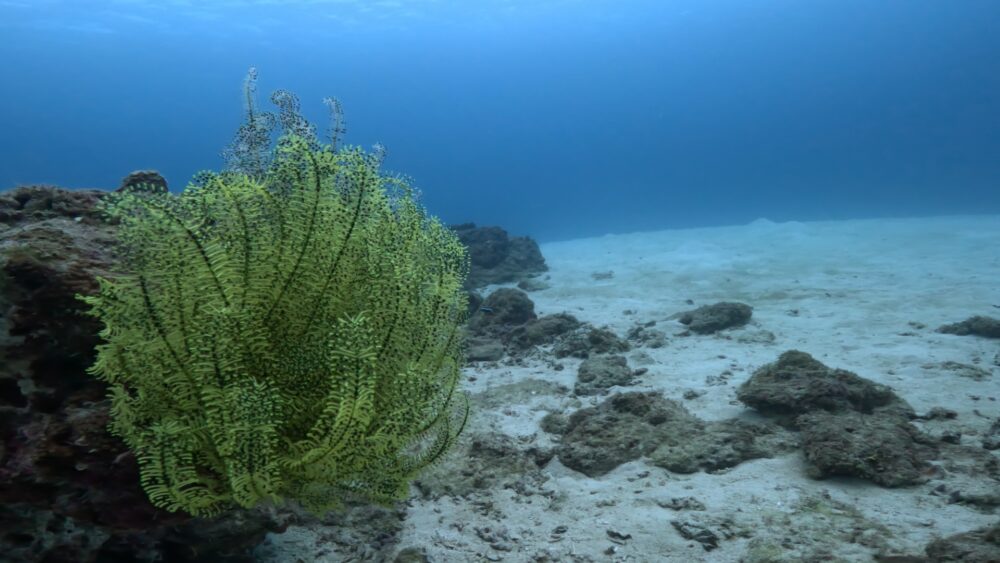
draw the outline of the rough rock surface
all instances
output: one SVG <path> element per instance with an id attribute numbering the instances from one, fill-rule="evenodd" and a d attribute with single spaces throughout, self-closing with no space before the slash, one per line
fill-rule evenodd
<path id="1" fill-rule="evenodd" d="M 646 456 L 653 464 L 678 473 L 710 472 L 729 468 L 747 460 L 772 456 L 779 452 L 791 451 L 797 444 L 789 432 L 775 425 L 734 420 L 706 423 L 691 415 L 680 403 L 663 397 L 658 392 L 628 392 L 613 395 L 597 406 L 578 410 L 568 417 L 557 414 L 547 416 L 541 423 L 545 431 L 563 435 L 556 453 L 564 465 L 592 477 L 603 475 L 622 464 Z"/>
<path id="2" fill-rule="evenodd" d="M 936 330 L 941 333 L 959 335 L 972 335 L 990 338 L 1000 338 L 1000 320 L 985 316 L 974 316 L 960 322 L 941 326 Z"/>
<path id="3" fill-rule="evenodd" d="M 434 468 L 420 475 L 414 484 L 423 496 L 433 498 L 447 495 L 461 497 L 498 486 L 523 490 L 540 486 L 546 479 L 539 470 L 554 455 L 551 449 L 526 448 L 508 436 L 493 432 L 469 435 L 458 447 L 461 451 L 454 454 L 443 464 L 448 466 L 439 470 Z"/>
<path id="4" fill-rule="evenodd" d="M 558 358 L 572 357 L 581 358 L 587 358 L 595 354 L 609 354 L 626 352 L 630 350 L 630 345 L 610 330 L 605 328 L 595 328 L 588 326 L 584 326 L 572 332 L 565 334 L 553 348 L 554 355 Z"/>
<path id="5" fill-rule="evenodd" d="M 165 193 L 169 190 L 167 182 L 163 176 L 158 171 L 152 170 L 137 170 L 127 175 L 122 181 L 117 191 L 129 189 L 134 190 L 153 191 Z"/>
<path id="6" fill-rule="evenodd" d="M 628 392 L 614 395 L 595 407 L 580 409 L 569 417 L 558 453 L 560 461 L 568 467 L 592 477 L 603 475 L 622 464 L 650 454 L 662 443 L 671 436 L 688 436 L 703 429 L 703 423 L 691 414 L 679 403 L 662 397 L 658 392 Z"/>
<path id="7" fill-rule="evenodd" d="M 888 409 L 912 417 L 912 409 L 887 386 L 877 384 L 846 370 L 829 368 L 805 352 L 792 350 L 782 353 L 778 360 L 759 369 L 736 391 L 739 401 L 767 415 L 797 415 L 819 410 L 837 412 L 850 410 L 869 414 L 877 409 Z"/>
<path id="8" fill-rule="evenodd" d="M 737 395 L 740 401 L 765 414 L 775 416 L 787 424 L 801 431 L 801 442 L 810 475 L 815 477 L 848 476 L 866 479 L 883 486 L 894 487 L 916 484 L 928 478 L 931 467 L 928 463 L 938 454 L 932 440 L 909 422 L 916 417 L 911 407 L 890 389 L 845 370 L 829 368 L 802 351 L 787 351 L 776 362 L 761 367 L 739 389 Z"/>
<path id="9" fill-rule="evenodd" d="M 802 444 L 810 475 L 817 478 L 847 476 L 865 479 L 886 487 L 908 486 L 925 481 L 931 475 L 929 461 L 934 458 L 936 452 L 931 438 L 923 434 L 901 416 L 883 416 L 850 412 L 834 413 L 819 411 L 800 417 L 798 424 L 802 432 Z"/>
<path id="10" fill-rule="evenodd" d="M 964 533 L 958 534 L 931 542 L 925 549 L 926 555 L 934 562 L 1000 562 L 1000 523 L 992 526 Z"/>
<path id="11" fill-rule="evenodd" d="M 504 347 L 499 339 L 488 337 L 474 336 L 466 339 L 465 346 L 465 357 L 468 362 L 479 362 L 498 361 L 502 359 L 505 353 Z"/>
<path id="12" fill-rule="evenodd" d="M 555 342 L 557 338 L 579 328 L 582 324 L 574 316 L 564 313 L 546 315 L 528 322 L 523 326 L 515 328 L 510 332 L 509 341 L 512 347 L 519 350 L 526 350 L 532 347 L 551 344 Z"/>
<path id="13" fill-rule="evenodd" d="M 577 382 L 574 391 L 575 395 L 592 395 L 606 393 L 608 389 L 614 386 L 627 386 L 633 381 L 633 372 L 629 367 L 625 357 L 617 355 L 600 356 L 584 360 L 578 370 Z"/>
<path id="14" fill-rule="evenodd" d="M 628 340 L 632 345 L 656 349 L 664 347 L 667 343 L 667 339 L 666 335 L 663 331 L 653 328 L 656 322 L 651 322 L 633 327 L 628 331 L 626 336 Z"/>
<path id="15" fill-rule="evenodd" d="M 495 291 L 485 298 L 478 309 L 468 321 L 468 328 L 473 335 L 500 337 L 505 338 L 511 330 L 537 318 L 534 309 L 534 304 L 524 291 L 510 288 L 502 288 Z"/>
<path id="16" fill-rule="evenodd" d="M 747 304 L 732 302 L 720 302 L 712 305 L 703 306 L 693 310 L 681 313 L 678 320 L 692 332 L 699 334 L 709 334 L 729 328 L 745 325 L 750 319 L 752 315 L 752 308 Z"/>
<path id="17" fill-rule="evenodd" d="M 461 241 L 469 250 L 471 268 L 466 283 L 467 288 L 476 288 L 492 284 L 517 282 L 547 271 L 547 267 L 537 244 L 533 239 L 526 237 L 510 237 L 506 231 L 499 227 L 478 227 L 474 224 L 468 223 L 451 227 Z"/>
<path id="18" fill-rule="evenodd" d="M 734 467 L 747 460 L 772 457 L 778 453 L 791 451 L 797 447 L 797 440 L 787 431 L 773 424 L 753 423 L 733 419 L 707 423 L 703 432 L 687 436 L 671 437 L 649 455 L 651 463 L 674 472 L 687 474 L 699 471 L 714 472 Z"/>
<path id="19" fill-rule="evenodd" d="M 245 560 L 267 531 L 280 529 L 278 523 L 261 512 L 235 512 L 213 520 L 199 520 L 153 508 L 139 485 L 137 465 L 132 454 L 106 431 L 108 416 L 104 385 L 84 372 L 93 360 L 99 325 L 75 296 L 96 291 L 95 275 L 109 275 L 114 259 L 114 226 L 104 223 L 95 205 L 103 195 L 98 191 L 71 191 L 33 185 L 0 194 L 0 530 L 0 556 L 19 561 L 122 561 L 149 560 L 190 561 L 206 557 L 221 561 Z"/>

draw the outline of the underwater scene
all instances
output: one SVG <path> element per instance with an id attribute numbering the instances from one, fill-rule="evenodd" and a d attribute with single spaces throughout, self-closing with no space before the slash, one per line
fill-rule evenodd
<path id="1" fill-rule="evenodd" d="M 1000 562 L 1000 1 L 970 0 L 0 0 L 0 562 L 200 562 L 585 563 Z"/>

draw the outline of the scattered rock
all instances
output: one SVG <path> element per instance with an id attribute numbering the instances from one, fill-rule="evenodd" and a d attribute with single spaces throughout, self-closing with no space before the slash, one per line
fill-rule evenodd
<path id="1" fill-rule="evenodd" d="M 131 173 L 123 179 L 117 191 L 130 190 L 136 190 L 144 192 L 165 193 L 169 192 L 167 183 L 163 176 L 157 171 L 153 170 L 139 170 Z"/>
<path id="2" fill-rule="evenodd" d="M 666 439 L 672 437 L 676 440 L 683 439 L 702 429 L 703 423 L 688 413 L 680 403 L 663 398 L 661 394 L 652 392 L 628 392 L 613 395 L 597 406 L 578 410 L 570 416 L 557 454 L 564 465 L 592 477 L 600 476 L 612 470 L 623 463 L 637 459 L 652 452 Z"/>
<path id="3" fill-rule="evenodd" d="M 462 497 L 496 487 L 511 488 L 526 496 L 541 493 L 545 478 L 538 468 L 548 462 L 555 453 L 551 450 L 544 451 L 534 447 L 527 447 L 508 435 L 491 432 L 474 436 L 455 448 L 464 450 L 459 455 L 448 455 L 446 460 L 422 473 L 414 483 L 418 491 L 427 498 L 437 498 L 444 495 Z"/>
<path id="4" fill-rule="evenodd" d="M 504 357 L 504 347 L 499 339 L 487 337 L 471 337 L 466 340 L 466 346 L 465 350 L 466 360 L 470 362 L 498 361 Z"/>
<path id="5" fill-rule="evenodd" d="M 996 418 L 983 437 L 982 442 L 983 449 L 991 451 L 1000 449 L 1000 418 Z"/>
<path id="6" fill-rule="evenodd" d="M 534 304 L 524 291 L 510 288 L 501 288 L 488 295 L 478 309 L 469 320 L 467 325 L 472 335 L 499 337 L 506 338 L 507 334 L 516 327 L 535 319 Z"/>
<path id="7" fill-rule="evenodd" d="M 795 350 L 784 352 L 776 362 L 764 366 L 755 371 L 751 378 L 739 387 L 737 394 L 739 401 L 767 415 L 797 415 L 818 410 L 835 412 L 848 411 L 871 413 L 877 410 L 891 411 L 912 418 L 914 414 L 911 407 L 894 393 L 889 387 L 875 383 L 846 370 L 829 368 L 806 353 Z"/>
<path id="8" fill-rule="evenodd" d="M 926 414 L 916 417 L 923 420 L 949 420 L 957 418 L 958 415 L 956 411 L 940 407 L 932 407 Z"/>
<path id="9" fill-rule="evenodd" d="M 476 527 L 475 530 L 477 537 L 484 542 L 490 545 L 491 548 L 497 551 L 507 552 L 512 551 L 514 546 L 510 537 L 509 530 L 504 526 L 499 526 L 495 527 Z"/>
<path id="10" fill-rule="evenodd" d="M 606 532 L 608 538 L 617 543 L 623 543 L 632 538 L 632 534 L 625 533 L 610 529 L 607 529 Z"/>
<path id="11" fill-rule="evenodd" d="M 268 532 L 284 529 L 281 519 L 264 511 L 233 511 L 212 519 L 194 519 L 182 513 L 172 513 L 153 507 L 141 487 L 135 455 L 107 432 L 108 408 L 106 385 L 85 372 L 94 359 L 94 347 L 98 342 L 99 322 L 85 314 L 86 305 L 75 297 L 97 291 L 96 276 L 112 276 L 116 257 L 114 225 L 103 222 L 97 203 L 104 194 L 94 190 L 76 191 L 34 185 L 0 193 L 0 477 L 0 559 L 24 561 L 119 561 L 148 560 L 191 561 L 196 560 L 243 561 Z"/>
<path id="12" fill-rule="evenodd" d="M 950 372 L 959 377 L 963 377 L 977 381 L 982 381 L 992 377 L 992 371 L 972 365 L 951 361 L 939 362 L 941 363 L 925 364 L 920 367 L 926 370 L 940 370 Z"/>
<path id="13" fill-rule="evenodd" d="M 750 330 L 742 332 L 736 336 L 736 341 L 742 344 L 750 344 L 767 345 L 775 343 L 777 339 L 774 333 L 767 330 Z"/>
<path id="14" fill-rule="evenodd" d="M 961 322 L 945 325 L 938 328 L 937 332 L 941 333 L 959 335 L 963 336 L 968 335 L 980 336 L 990 338 L 1000 338 L 1000 320 L 985 316 L 973 316 Z"/>
<path id="15" fill-rule="evenodd" d="M 674 497 L 667 501 L 661 501 L 657 503 L 660 507 L 678 511 L 686 510 L 697 511 L 706 511 L 706 506 L 702 502 L 693 497 Z"/>
<path id="16" fill-rule="evenodd" d="M 926 479 L 931 469 L 929 462 L 937 453 L 934 439 L 920 431 L 908 421 L 917 417 L 911 407 L 890 389 L 845 370 L 829 368 L 802 351 L 787 351 L 777 361 L 759 368 L 737 391 L 739 400 L 762 413 L 778 417 L 782 423 L 801 430 L 801 442 L 812 477 L 849 476 L 863 478 L 887 487 L 912 485 Z"/>
<path id="17" fill-rule="evenodd" d="M 794 449 L 798 443 L 790 432 L 774 424 L 745 422 L 737 419 L 706 423 L 691 415 L 679 402 L 667 399 L 657 392 L 627 392 L 613 395 L 597 406 L 579 409 L 568 418 L 560 414 L 549 414 L 542 421 L 542 430 L 563 435 L 557 454 L 564 465 L 592 477 L 603 475 L 623 463 L 647 456 L 652 464 L 680 473 L 691 473 L 702 470 L 711 472 L 729 468 L 747 460 L 768 457 Z"/>
<path id="18" fill-rule="evenodd" d="M 931 468 L 929 462 L 936 454 L 932 438 L 923 434 L 903 417 L 890 415 L 868 414 L 850 411 L 832 412 L 819 411 L 799 417 L 797 422 L 802 434 L 802 445 L 811 476 L 822 479 L 833 476 L 847 476 L 865 479 L 886 487 L 908 486 L 925 481 Z"/>
<path id="19" fill-rule="evenodd" d="M 406 547 L 398 552 L 393 561 L 393 563 L 430 563 L 431 561 L 424 547 Z"/>
<path id="20" fill-rule="evenodd" d="M 717 548 L 721 539 L 730 539 L 737 536 L 747 536 L 746 532 L 736 530 L 735 525 L 730 519 L 706 518 L 690 518 L 683 520 L 672 520 L 671 525 L 684 539 L 694 541 L 700 544 L 705 551 L 711 551 Z"/>
<path id="21" fill-rule="evenodd" d="M 544 416 L 540 422 L 540 427 L 543 431 L 554 434 L 565 434 L 569 427 L 569 417 L 562 413 L 553 412 Z"/>
<path id="22" fill-rule="evenodd" d="M 552 286 L 546 282 L 535 278 L 527 278 L 529 279 L 524 279 L 517 283 L 517 288 L 527 292 L 543 291 L 548 289 Z"/>
<path id="23" fill-rule="evenodd" d="M 778 453 L 793 450 L 798 444 L 788 431 L 772 424 L 754 423 L 734 419 L 707 423 L 702 431 L 679 437 L 668 439 L 649 455 L 650 463 L 674 472 L 687 474 L 699 471 L 713 472 L 728 469 L 748 460 L 772 457 Z"/>
<path id="24" fill-rule="evenodd" d="M 484 300 L 482 294 L 474 290 L 466 290 L 467 300 L 468 300 L 467 317 L 469 320 L 478 312 Z"/>
<path id="25" fill-rule="evenodd" d="M 745 325 L 750 319 L 752 315 L 752 308 L 746 304 L 733 302 L 720 302 L 712 305 L 703 306 L 693 310 L 681 313 L 678 320 L 692 332 L 699 334 L 710 334 L 725 329 Z"/>
<path id="26" fill-rule="evenodd" d="M 579 328 L 582 324 L 570 314 L 560 313 L 559 314 L 547 315 L 529 321 L 523 325 L 510 330 L 508 341 L 513 348 L 520 350 L 526 350 L 536 346 L 552 344 L 561 336 Z"/>
<path id="27" fill-rule="evenodd" d="M 666 334 L 660 330 L 652 328 L 656 322 L 636 326 L 632 328 L 627 332 L 626 337 L 629 342 L 637 346 L 641 346 L 655 349 L 664 347 L 667 342 Z"/>
<path id="28" fill-rule="evenodd" d="M 633 380 L 633 372 L 629 367 L 625 357 L 617 355 L 595 357 L 584 360 L 579 367 L 576 386 L 573 392 L 578 395 L 590 395 L 606 393 L 608 389 L 614 386 L 626 386 L 631 384 Z"/>
<path id="29" fill-rule="evenodd" d="M 528 237 L 509 237 L 507 232 L 499 227 L 478 227 L 474 224 L 469 223 L 450 227 L 469 250 L 471 268 L 466 283 L 466 288 L 475 288 L 493 284 L 516 282 L 546 272 L 547 268 L 537 243 Z"/>
<path id="30" fill-rule="evenodd" d="M 287 559 L 287 541 L 297 537 L 301 540 L 301 531 L 323 530 L 314 546 L 316 550 L 308 555 L 300 550 L 298 560 L 321 561 L 393 561 L 392 555 L 398 547 L 406 515 L 405 505 L 386 506 L 374 505 L 359 499 L 345 498 L 342 506 L 336 510 L 332 510 L 320 515 L 312 514 L 298 508 L 286 507 L 293 512 L 287 536 L 283 534 L 270 536 L 253 551 L 254 558 L 245 561 L 283 561 Z M 420 561 L 419 557 L 409 561 Z"/>
<path id="31" fill-rule="evenodd" d="M 1000 562 L 1000 523 L 991 526 L 933 541 L 925 547 L 925 552 L 935 563 L 956 561 L 967 562 Z"/>
<path id="32" fill-rule="evenodd" d="M 706 392 L 702 390 L 688 389 L 683 392 L 682 397 L 683 399 L 688 401 L 696 399 L 706 394 Z"/>
<path id="33" fill-rule="evenodd" d="M 570 357 L 587 358 L 594 354 L 609 354 L 626 352 L 630 350 L 629 344 L 621 339 L 607 328 L 582 328 L 563 337 L 561 341 L 553 348 L 553 354 L 558 358 Z"/>
<path id="34" fill-rule="evenodd" d="M 15 226 L 24 223 L 38 223 L 52 219 L 61 218 L 96 226 L 107 226 L 103 218 L 103 214 L 96 206 L 106 193 L 99 190 L 67 190 L 49 186 L 35 185 L 19 187 L 0 193 L 0 225 Z"/>
<path id="35" fill-rule="evenodd" d="M 958 490 L 950 492 L 949 499 L 949 503 L 968 505 L 986 513 L 992 513 L 994 509 L 1000 505 L 1000 493 L 996 492 L 976 493 L 967 493 Z"/>

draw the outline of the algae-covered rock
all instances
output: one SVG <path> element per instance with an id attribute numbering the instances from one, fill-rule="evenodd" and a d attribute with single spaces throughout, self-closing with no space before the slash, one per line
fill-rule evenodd
<path id="1" fill-rule="evenodd" d="M 579 367 L 576 385 L 574 391 L 576 395 L 590 395 L 606 393 L 608 389 L 614 386 L 627 386 L 634 380 L 633 372 L 629 367 L 625 357 L 618 355 L 610 355 L 591 358 L 584 360 Z"/>
<path id="2" fill-rule="evenodd" d="M 685 474 L 700 471 L 713 472 L 731 468 L 751 459 L 768 458 L 777 454 L 793 450 L 797 445 L 797 441 L 788 431 L 773 424 L 748 422 L 736 419 L 706 423 L 703 431 L 684 436 L 670 436 L 649 455 L 650 462 L 671 471 Z"/>
<path id="3" fill-rule="evenodd" d="M 1000 320 L 991 317 L 983 316 L 973 316 L 963 321 L 941 326 L 936 331 L 940 333 L 958 335 L 963 336 L 967 335 L 980 336 L 988 338 L 1000 338 Z"/>
<path id="4" fill-rule="evenodd" d="M 801 429 L 803 448 L 810 474 L 817 478 L 844 476 L 862 478 L 887 487 L 907 486 L 923 482 L 929 475 L 929 462 L 936 454 L 932 439 L 922 433 L 902 417 L 882 414 L 865 414 L 857 412 L 830 412 L 818 411 L 799 417 L 797 424 Z"/>
<path id="5" fill-rule="evenodd" d="M 138 468 L 133 454 L 107 431 L 108 409 L 105 386 L 84 371 L 93 361 L 100 323 L 85 314 L 86 305 L 75 297 L 97 290 L 96 276 L 111 273 L 115 263 L 115 224 L 105 221 L 96 206 L 105 193 L 92 190 L 74 191 L 36 185 L 0 193 L 0 475 L 0 555 L 0 559 L 16 561 L 135 561 L 152 560 L 191 561 L 200 557 L 220 561 L 248 560 L 250 550 L 270 531 L 277 531 L 284 524 L 268 513 L 238 511 L 219 518 L 200 520 L 154 508 L 140 486 Z"/>
<path id="6" fill-rule="evenodd" d="M 654 392 L 628 392 L 613 395 L 596 407 L 586 408 L 576 411 L 570 416 L 557 454 L 564 465 L 592 477 L 600 476 L 629 461 L 633 461 L 652 452 L 669 436 L 686 437 L 702 430 L 704 424 L 690 413 L 679 403 Z"/>
<path id="7" fill-rule="evenodd" d="M 913 416 L 912 409 L 887 386 L 875 383 L 846 370 L 829 368 L 805 352 L 792 350 L 782 354 L 776 362 L 761 367 L 737 391 L 738 400 L 767 415 L 795 415 L 821 410 L 834 412 L 851 411 L 870 413 L 877 409 L 888 409 L 907 416 Z"/>
<path id="8" fill-rule="evenodd" d="M 472 288 L 481 287 L 491 284 L 514 282 L 525 280 L 544 272 L 548 269 L 536 241 L 528 237 L 510 237 L 506 231 L 499 227 L 477 227 L 473 222 L 450 227 L 469 250 L 471 266 L 465 287 Z"/>
<path id="9" fill-rule="evenodd" d="M 609 354 L 626 352 L 630 350 L 630 345 L 607 328 L 582 327 L 577 330 L 564 336 L 553 348 L 554 355 L 558 358 L 570 357 L 581 358 L 587 358 L 595 354 Z"/>
<path id="10" fill-rule="evenodd" d="M 732 302 L 720 302 L 712 305 L 703 306 L 693 310 L 681 313 L 678 320 L 692 332 L 699 334 L 709 334 L 729 328 L 745 325 L 750 319 L 752 315 L 752 308 L 747 304 Z"/>

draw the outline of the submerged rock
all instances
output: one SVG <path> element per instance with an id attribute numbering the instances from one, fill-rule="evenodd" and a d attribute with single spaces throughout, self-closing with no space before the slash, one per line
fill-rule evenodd
<path id="1" fill-rule="evenodd" d="M 1000 320 L 985 316 L 973 316 L 963 321 L 956 323 L 944 325 L 938 328 L 937 332 L 941 333 L 959 335 L 969 335 L 980 336 L 990 338 L 1000 338 Z"/>
<path id="2" fill-rule="evenodd" d="M 550 314 L 529 321 L 523 325 L 512 330 L 509 335 L 509 342 L 515 349 L 526 350 L 535 346 L 548 345 L 554 343 L 559 337 L 577 329 L 581 326 L 581 322 L 571 315 L 566 313 Z"/>
<path id="3" fill-rule="evenodd" d="M 606 393 L 608 389 L 614 386 L 627 386 L 634 380 L 633 372 L 629 367 L 625 357 L 618 355 L 612 355 L 587 359 L 582 362 L 578 371 L 577 381 L 574 391 L 575 395 L 592 395 Z"/>
<path id="4" fill-rule="evenodd" d="M 128 190 L 138 190 L 148 192 L 158 192 L 165 193 L 169 191 L 167 182 L 163 176 L 157 171 L 153 170 L 137 170 L 127 175 L 122 181 L 117 191 Z"/>
<path id="5" fill-rule="evenodd" d="M 577 330 L 564 336 L 553 348 L 553 353 L 557 358 L 572 357 L 585 359 L 595 354 L 608 354 L 625 352 L 630 350 L 630 345 L 610 330 L 605 328 L 582 327 Z"/>
<path id="6" fill-rule="evenodd" d="M 550 449 L 542 449 L 532 446 L 527 446 L 510 436 L 494 432 L 488 432 L 470 436 L 471 440 L 458 447 L 463 450 L 461 455 L 453 455 L 442 461 L 440 466 L 430 468 L 413 482 L 416 487 L 425 498 L 438 498 L 442 496 L 463 497 L 499 487 L 514 490 L 527 497 L 539 493 L 547 478 L 538 470 L 552 458 L 554 452 Z"/>
<path id="7" fill-rule="evenodd" d="M 810 476 L 817 478 L 844 476 L 862 478 L 886 487 L 897 487 L 917 484 L 927 479 L 932 468 L 929 462 L 937 454 L 932 438 L 924 434 L 902 417 L 890 415 L 864 414 L 856 412 L 843 412 L 835 413 L 820 411 L 801 416 L 797 423 L 802 433 L 802 445 Z"/>
<path id="8" fill-rule="evenodd" d="M 686 474 L 700 471 L 713 472 L 727 469 L 749 460 L 772 457 L 776 454 L 793 450 L 797 445 L 796 439 L 786 430 L 771 424 L 748 422 L 736 419 L 707 423 L 703 432 L 669 439 L 649 455 L 651 463 L 674 472 Z"/>
<path id="9" fill-rule="evenodd" d="M 105 192 L 97 190 L 67 190 L 50 186 L 34 185 L 20 187 L 0 193 L 0 225 L 11 227 L 26 223 L 34 223 L 54 219 L 66 219 L 93 225 L 104 225 L 102 213 L 95 207 Z"/>
<path id="10" fill-rule="evenodd" d="M 680 403 L 665 398 L 654 392 L 628 392 L 613 395 L 596 407 L 580 409 L 569 417 L 557 455 L 564 465 L 592 477 L 603 475 L 624 463 L 638 459 L 651 453 L 670 436 L 685 437 L 702 430 L 703 423 L 687 411 Z"/>
<path id="11" fill-rule="evenodd" d="M 878 409 L 888 409 L 909 417 L 913 416 L 912 408 L 887 386 L 875 383 L 846 370 L 829 368 L 805 352 L 792 350 L 782 353 L 777 361 L 759 368 L 737 391 L 737 398 L 748 406 L 768 415 L 797 415 L 820 410 L 835 412 L 848 411 L 870 413 Z"/>
<path id="12" fill-rule="evenodd" d="M 557 454 L 564 465 L 592 477 L 603 475 L 624 463 L 647 456 L 653 464 L 678 473 L 689 473 L 727 469 L 747 460 L 772 456 L 779 452 L 790 450 L 796 444 L 788 432 L 774 425 L 749 423 L 737 420 L 706 423 L 689 413 L 680 403 L 663 397 L 658 392 L 627 392 L 613 395 L 595 407 L 580 409 L 567 418 L 560 415 L 550 415 L 543 420 L 543 430 L 564 434 Z"/>
<path id="13" fill-rule="evenodd" d="M 111 275 L 115 261 L 114 225 L 106 223 L 96 205 L 104 193 L 33 186 L 0 193 L 0 455 L 0 548 L 1 558 L 22 561 L 138 561 L 147 560 L 192 561 L 200 557 L 220 561 L 248 560 L 250 550 L 270 531 L 278 531 L 283 524 L 261 511 L 235 511 L 213 519 L 194 519 L 182 513 L 171 513 L 152 507 L 141 487 L 135 456 L 106 430 L 108 411 L 105 385 L 84 372 L 92 364 L 100 326 L 75 295 L 96 292 L 96 275 Z"/>
<path id="14" fill-rule="evenodd" d="M 477 362 L 498 361 L 502 359 L 505 353 L 503 344 L 499 339 L 488 337 L 469 337 L 465 343 L 465 357 L 468 362 Z"/>
<path id="15" fill-rule="evenodd" d="M 635 346 L 646 347 L 655 349 L 664 347 L 667 343 L 667 339 L 666 335 L 663 331 L 653 328 L 656 322 L 651 322 L 635 326 L 628 330 L 626 337 L 629 342 Z"/>
<path id="16" fill-rule="evenodd" d="M 747 304 L 732 302 L 720 302 L 712 305 L 703 306 L 693 310 L 681 313 L 678 320 L 692 332 L 699 334 L 709 334 L 726 329 L 745 325 L 750 319 L 752 315 L 752 308 Z"/>
<path id="17" fill-rule="evenodd" d="M 801 442 L 810 474 L 814 477 L 848 476 L 866 479 L 883 486 L 894 487 L 916 484 L 926 479 L 931 468 L 929 462 L 937 453 L 933 440 L 910 423 L 916 416 L 911 407 L 888 387 L 873 382 L 846 370 L 829 368 L 806 353 L 794 350 L 783 353 L 778 360 L 759 369 L 738 390 L 738 400 L 767 415 L 776 416 L 785 423 L 801 431 Z"/>
<path id="18" fill-rule="evenodd" d="M 517 283 L 517 288 L 527 292 L 543 291 L 551 288 L 550 284 L 545 281 L 534 278 L 530 278 L 526 279 L 523 279 Z"/>
<path id="19" fill-rule="evenodd" d="M 510 237 L 506 231 L 499 227 L 478 227 L 472 222 L 451 227 L 464 245 L 468 248 L 471 266 L 465 287 L 475 288 L 493 284 L 516 282 L 527 279 L 544 272 L 548 269 L 537 243 L 529 237 Z"/>
<path id="20" fill-rule="evenodd" d="M 482 302 L 477 310 L 468 321 L 468 328 L 472 334 L 483 336 L 505 337 L 513 329 L 537 318 L 532 300 L 523 291 L 509 288 L 501 288 L 488 295 Z"/>
<path id="21" fill-rule="evenodd" d="M 926 554 L 933 562 L 1000 562 L 1000 523 L 991 526 L 933 541 L 925 549 Z"/>

